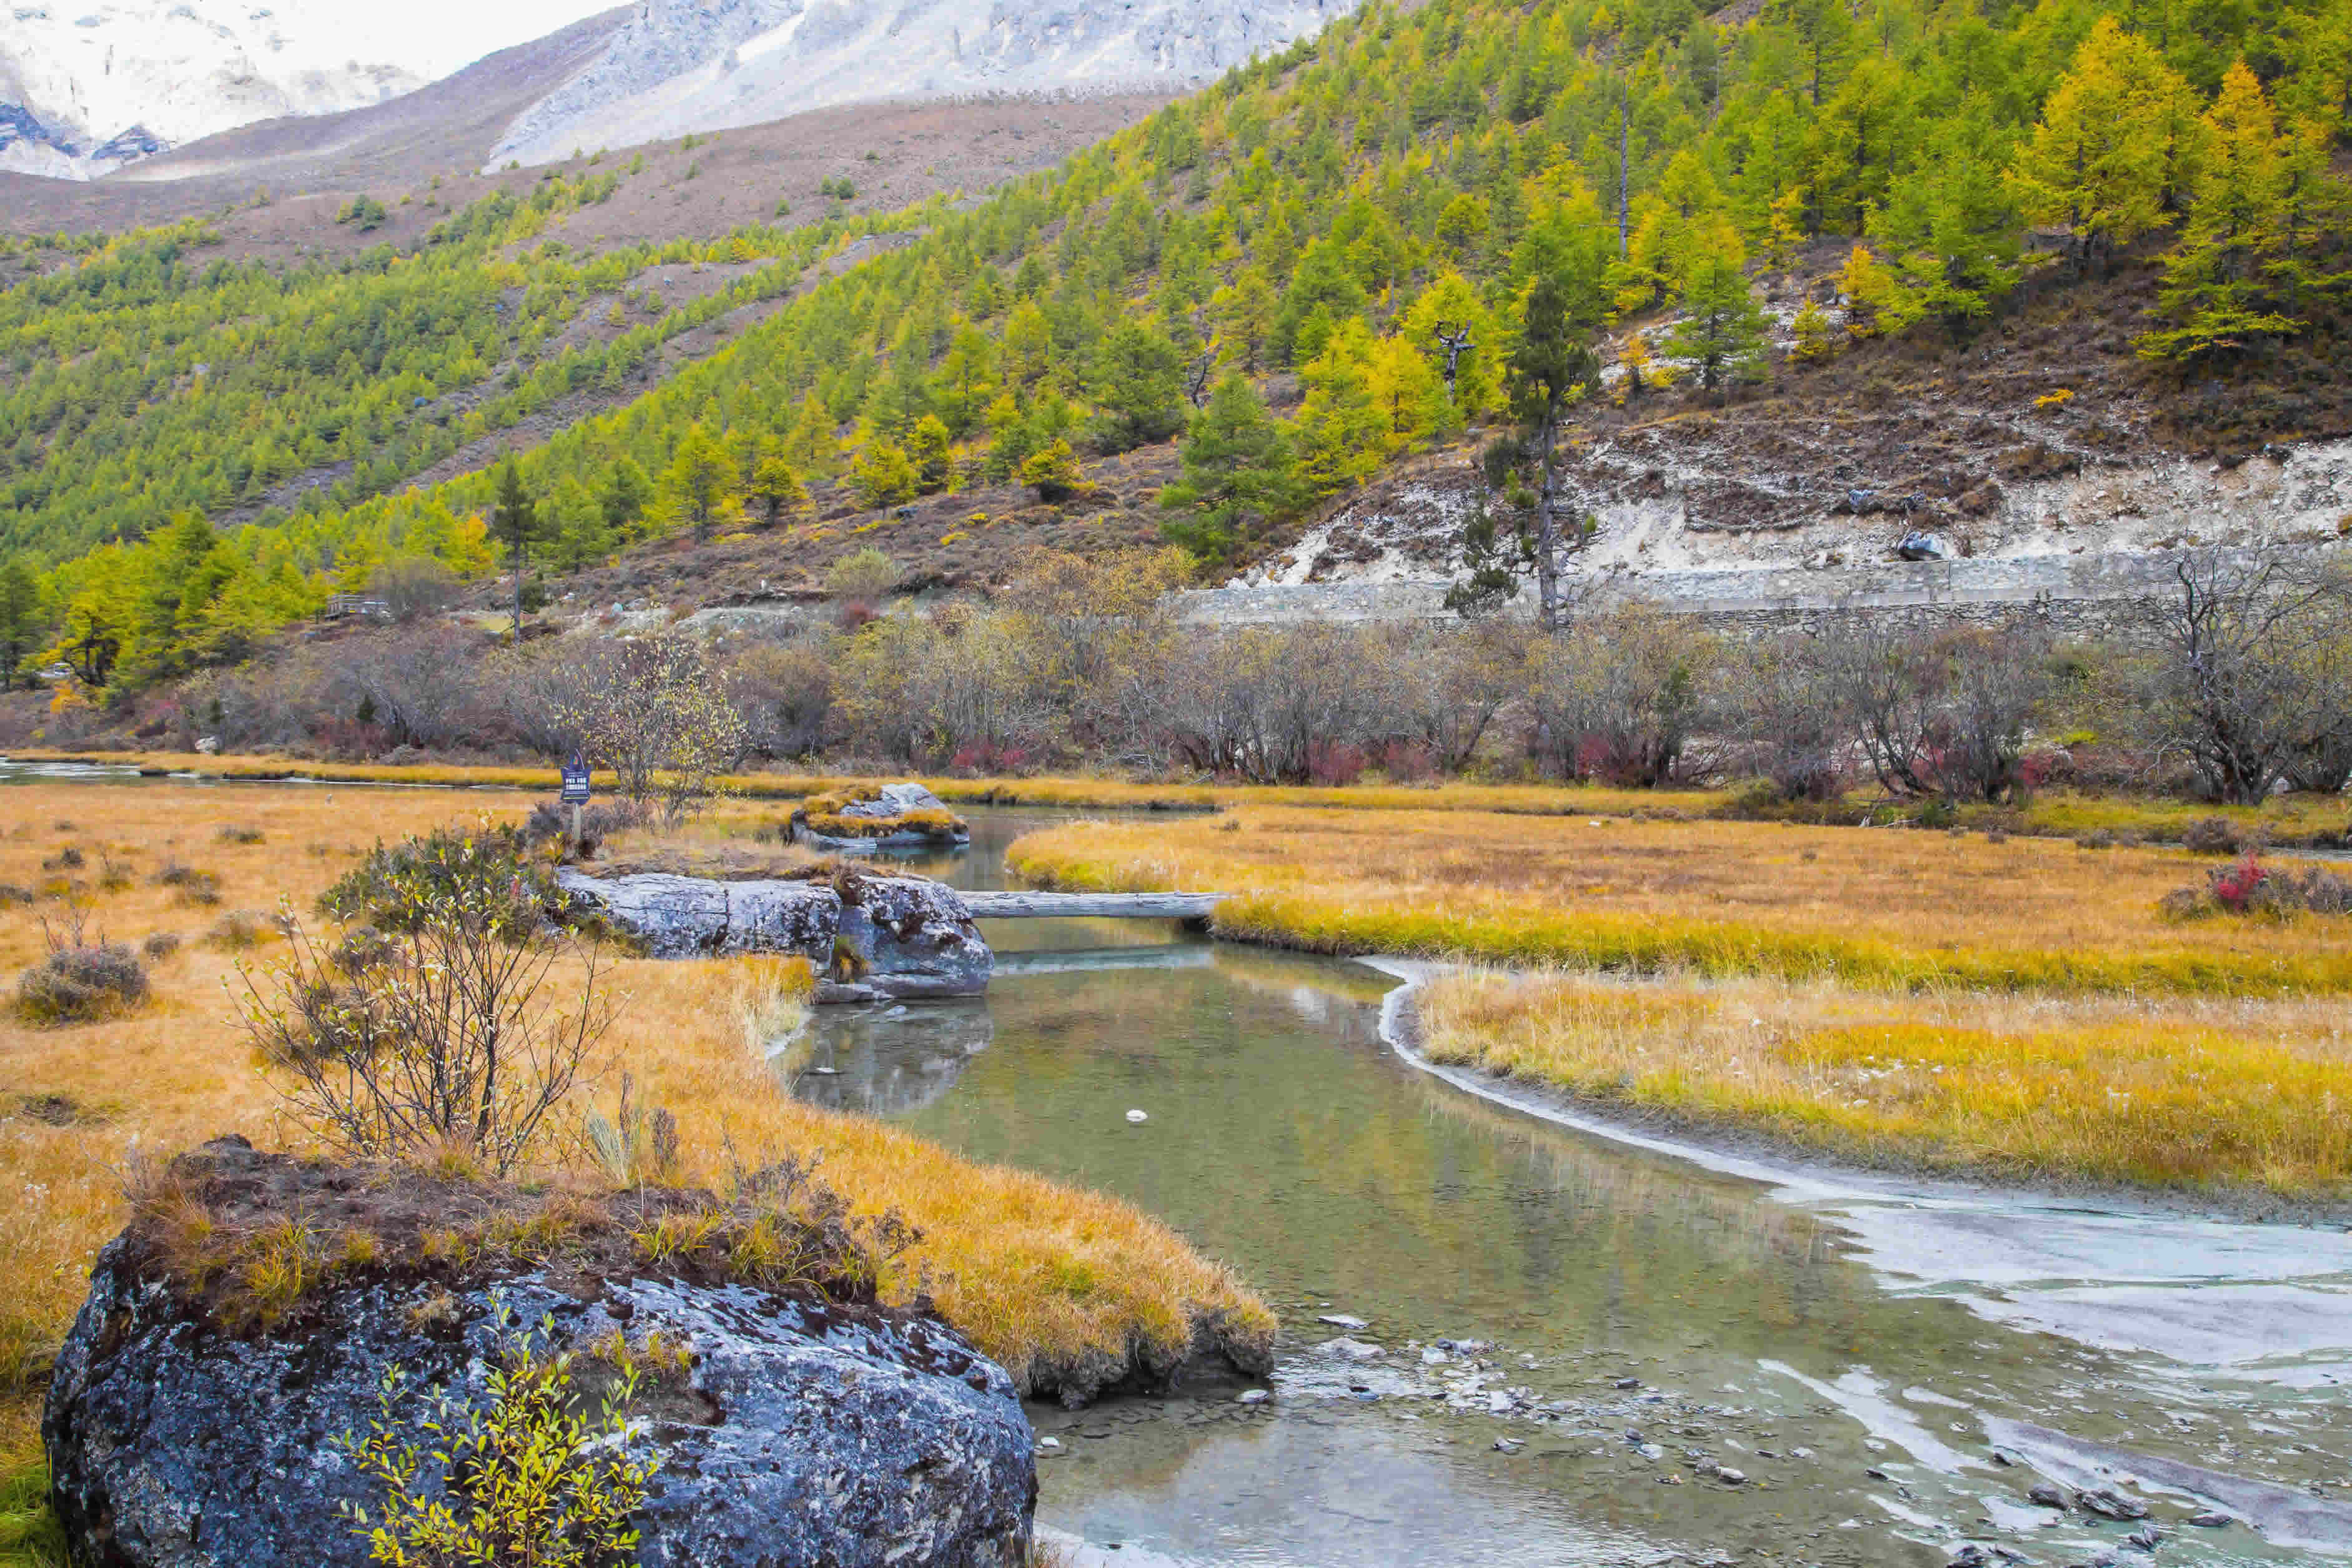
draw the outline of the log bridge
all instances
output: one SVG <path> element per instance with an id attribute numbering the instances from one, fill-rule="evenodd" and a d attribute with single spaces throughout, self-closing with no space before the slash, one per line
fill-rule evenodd
<path id="1" fill-rule="evenodd" d="M 1149 918 L 1205 922 L 1227 894 L 1166 893 L 1152 894 L 1031 892 L 1018 891 L 965 892 L 959 894 L 974 919 L 1068 918 Z"/>

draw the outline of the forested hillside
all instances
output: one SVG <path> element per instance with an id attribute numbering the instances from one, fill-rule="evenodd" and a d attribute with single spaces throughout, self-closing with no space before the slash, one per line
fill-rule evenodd
<path id="1" fill-rule="evenodd" d="M 2352 277 L 2340 163 L 2352 115 L 2352 0 L 2260 8 L 2229 4 L 1920 8 L 1906 0 L 1778 0 L 1707 16 L 1675 0 L 1557 0 L 1531 7 L 1435 0 L 1409 11 L 1381 4 L 1068 162 L 960 210 L 944 202 L 896 220 L 921 237 L 816 286 L 728 346 L 625 407 L 566 427 L 520 460 L 541 555 L 572 564 L 658 532 L 805 524 L 807 487 L 833 482 L 872 508 L 982 480 L 1030 482 L 1050 497 L 1083 486 L 1084 461 L 1183 435 L 1184 477 L 1166 499 L 1171 536 L 1203 559 L 1233 559 L 1266 527 L 1507 405 L 1507 371 L 1537 287 L 1554 327 L 1590 340 L 1612 321 L 1664 320 L 1582 394 L 1730 398 L 1773 364 L 1754 280 L 1833 246 L 1838 288 L 1784 324 L 1797 357 L 1833 357 L 1875 337 L 1959 345 L 1999 317 L 2022 280 L 2150 291 L 2137 343 L 2153 386 L 2262 378 L 2322 389 L 2352 380 L 2340 323 Z M 192 636 L 140 618 L 158 573 L 202 541 L 170 514 L 232 507 L 287 460 L 351 459 L 342 506 L 224 542 L 218 598 L 249 576 L 280 582 L 273 606 L 365 580 L 392 553 L 427 553 L 479 570 L 490 474 L 389 494 L 444 434 L 417 405 L 520 349 L 556 340 L 566 309 L 652 258 L 509 257 L 527 214 L 498 214 L 416 261 L 379 260 L 337 279 L 208 278 L 194 234 L 133 239 L 0 300 L 11 539 L 43 549 L 157 530 L 155 539 L 63 562 L 45 578 L 37 612 L 45 638 Z M 299 340 L 249 354 L 242 413 L 213 412 L 187 361 L 215 365 L 271 291 L 320 290 Z M 450 300 L 529 287 L 509 309 L 411 355 L 376 346 L 375 322 L 438 308 Z M 535 398 L 607 372 L 614 349 L 544 355 L 507 395 Z M 752 286 L 778 289 L 841 235 L 826 228 L 772 241 L 785 260 Z M 2269 400 L 2280 437 L 2326 398 Z M 204 621 L 173 589 L 173 626 Z"/>

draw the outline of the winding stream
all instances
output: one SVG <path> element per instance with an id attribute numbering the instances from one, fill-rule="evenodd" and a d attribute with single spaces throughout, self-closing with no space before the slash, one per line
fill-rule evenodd
<path id="1" fill-rule="evenodd" d="M 779 1080 L 803 1097 L 890 1117 L 950 1147 L 1123 1195 L 1235 1268 L 1281 1312 L 1286 1328 L 1270 1399 L 1245 1405 L 1241 1384 L 1203 1375 L 1173 1396 L 1030 1411 L 1041 1436 L 1039 1516 L 1082 1564 L 1459 1565 L 2103 1563 L 2281 1563 L 2352 1558 L 2352 1233 L 2204 1223 L 2134 1210 L 1752 1165 L 1547 1121 L 1490 1082 L 1423 1072 L 1382 1038 L 1383 1002 L 1401 981 L 1378 968 L 1209 942 L 1150 922 L 998 923 L 999 971 L 985 1002 L 826 1010 L 813 1039 L 777 1058 Z M 919 866 L 966 887 L 1000 886 L 1003 847 L 1052 814 L 980 810 L 969 854 Z M 2032 1505 L 2028 1489 L 2044 1480 L 2145 1498 L 2153 1518 L 2116 1521 Z M 0 784 L 14 777 L 128 781 L 122 769 L 0 764 Z M 2126 1539 L 2151 1522 L 2163 1532 L 2153 1558 Z"/>
<path id="2" fill-rule="evenodd" d="M 2126 1536 L 2155 1523 L 2162 1563 L 2301 1563 L 2352 1546 L 2352 1237 L 2336 1231 L 2205 1224 L 2124 1210 L 1703 1164 L 1496 1105 L 1411 1065 L 1381 1038 L 1381 999 L 1399 981 L 1369 967 L 1212 943 L 1150 922 L 1024 922 L 990 930 L 1004 960 L 985 1002 L 834 1011 L 779 1070 L 804 1097 L 888 1116 L 970 1156 L 1012 1163 L 1127 1197 L 1238 1270 L 1283 1313 L 1285 1336 L 1270 1400 L 1243 1405 L 1240 1384 L 1206 1378 L 1171 1396 L 1031 1411 L 1042 1437 L 1040 1521 L 1092 1544 L 1080 1562 L 1242 1564 L 1947 1563 L 1969 1543 L 2044 1563 L 2150 1561 Z M 922 867 L 966 886 L 1000 886 L 1003 847 L 1045 814 L 978 812 L 971 853 Z M 2152 1520 L 2116 1521 L 2032 1505 L 2028 1489 L 2046 1479 L 2146 1499 Z M 2232 1523 L 2194 1526 L 2221 1485 Z M 2165 1460 L 2268 1486 L 2199 1482 Z"/>

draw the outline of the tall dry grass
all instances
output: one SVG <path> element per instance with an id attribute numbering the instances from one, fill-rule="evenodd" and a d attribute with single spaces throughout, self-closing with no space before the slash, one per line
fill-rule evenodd
<path id="1" fill-rule="evenodd" d="M 1433 1059 L 1549 1084 L 1602 1106 L 1665 1113 L 1681 1121 L 1763 1130 L 1807 1149 L 1849 1158 L 2028 1179 L 2053 1177 L 2341 1198 L 2352 1197 L 2352 1038 L 2339 1000 L 2061 998 L 1958 992 L 1904 998 L 1767 977 L 1620 982 L 1560 973 L 1507 975 L 1486 971 L 1440 977 L 1418 998 L 1425 1050 Z"/>
<path id="2" fill-rule="evenodd" d="M 1493 813 L 1247 808 L 1213 819 L 1076 823 L 1023 837 L 1009 852 L 1013 868 L 1034 881 L 1076 889 L 1216 891 L 1234 894 L 1214 920 L 1221 934 L 1331 952 L 1396 952 L 1492 963 L 1835 978 L 1874 987 L 2287 995 L 2352 990 L 2352 920 L 2168 922 L 2157 906 L 2166 891 L 2200 881 L 2209 862 L 2156 846 L 2089 852 L 2068 841 L 1737 822 L 1537 818 Z"/>
<path id="3" fill-rule="evenodd" d="M 1218 1316 L 1242 1338 L 1270 1336 L 1272 1317 L 1229 1271 L 1199 1256 L 1171 1230 L 1125 1204 L 1006 1168 L 976 1166 L 879 1124 L 788 1101 L 750 1042 L 792 1025 L 799 980 L 787 965 L 622 960 L 611 971 L 621 1015 L 606 1043 L 605 1097 L 626 1068 L 643 1103 L 664 1103 L 677 1115 L 688 1171 L 720 1185 L 735 1162 L 822 1149 L 826 1177 L 866 1211 L 898 1207 L 928 1235 L 891 1287 L 902 1300 L 929 1281 L 944 1315 L 1026 1382 L 1142 1348 L 1171 1356 L 1190 1340 L 1195 1316 Z M 0 1009 L 0 1241 L 11 1266 L 0 1273 L 0 1461 L 30 1453 L 39 1379 L 83 1292 L 90 1257 L 123 1223 L 119 1175 L 135 1154 L 167 1154 L 234 1130 L 265 1145 L 299 1147 L 302 1140 L 253 1067 L 224 991 L 239 961 L 266 966 L 284 948 L 268 925 L 259 946 L 245 953 L 189 940 L 152 965 L 153 998 L 141 1010 L 101 1025 L 43 1029 Z M 0 883 L 47 886 L 86 901 L 89 932 L 135 943 L 152 932 L 195 936 L 219 915 L 156 874 L 172 866 L 214 873 L 222 906 L 274 909 L 281 896 L 307 918 L 314 897 L 376 839 L 425 831 L 484 806 L 438 794 L 362 789 L 39 784 L 5 787 Z M 0 986 L 47 952 L 37 918 L 60 907 L 47 897 L 29 905 L 0 902 Z M 85 872 L 43 872 L 67 843 L 85 850 Z M 133 875 L 113 891 L 99 886 L 100 851 Z M 228 844 L 215 835 L 226 823 L 261 828 L 259 844 Z M 489 813 L 510 820 L 525 802 L 495 802 Z"/>

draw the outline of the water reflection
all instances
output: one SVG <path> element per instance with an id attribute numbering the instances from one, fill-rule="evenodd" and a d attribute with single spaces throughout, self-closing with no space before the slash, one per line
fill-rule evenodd
<path id="1" fill-rule="evenodd" d="M 1283 1312 L 1287 1333 L 1273 1403 L 1244 1411 L 1224 1385 L 1081 1413 L 1034 1413 L 1063 1446 L 1041 1461 L 1041 1518 L 1085 1535 L 1201 1563 L 1633 1563 L 1667 1549 L 1737 1550 L 1741 1563 L 1940 1564 L 1962 1538 L 2000 1542 L 2042 1561 L 2089 1561 L 2121 1536 L 2077 1519 L 2056 1530 L 2021 1500 L 2030 1474 L 1996 1466 L 1984 1423 L 2011 1418 L 2302 1485 L 2344 1476 L 2352 1438 L 2330 1390 L 2254 1389 L 1986 1320 L 1979 1301 L 1890 1290 L 1833 1213 L 1775 1199 L 1766 1185 L 1529 1120 L 1412 1071 L 1380 1040 L 1379 1007 L 1393 980 L 1360 966 L 1201 942 L 1156 922 L 992 922 L 1003 964 L 977 1025 L 914 1009 L 828 1021 L 833 1080 L 801 1079 L 812 1098 L 884 1112 L 971 1157 L 1014 1164 L 1125 1196 L 1240 1270 Z M 1327 1312 L 1367 1320 L 1358 1335 L 1393 1350 L 1443 1337 L 1498 1341 L 1507 1378 L 1567 1413 L 1555 1426 L 1516 1424 L 1395 1396 L 1368 1402 L 1318 1367 Z M 2287 1561 L 2241 1529 L 2224 1538 L 2192 1531 L 2167 1544 L 2168 1562 Z M 1742 1488 L 1664 1485 L 1688 1445 L 1748 1472 Z M 958 880 L 991 876 L 1003 842 L 1027 824 L 980 816 Z M 1883 1255 L 1902 1220 L 1880 1216 L 1871 1243 Z M 1623 1436 L 1628 1427 L 1659 1438 L 1654 1458 Z"/>

